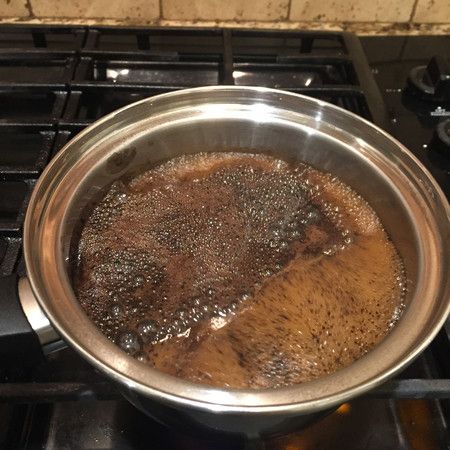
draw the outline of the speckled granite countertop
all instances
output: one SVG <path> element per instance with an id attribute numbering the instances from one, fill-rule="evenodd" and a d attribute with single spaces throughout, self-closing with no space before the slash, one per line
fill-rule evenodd
<path id="1" fill-rule="evenodd" d="M 0 19 L 0 24 L 36 24 L 83 25 L 132 26 L 156 26 L 179 27 L 225 27 L 240 28 L 294 30 L 297 29 L 307 30 L 338 31 L 346 31 L 353 32 L 360 35 L 429 35 L 450 34 L 450 23 L 444 24 L 420 24 L 407 22 L 403 23 L 368 22 L 266 22 L 244 21 L 240 22 L 234 21 L 185 21 L 161 20 L 146 22 L 135 22 L 131 20 L 101 19 L 66 19 L 62 18 L 36 19 L 9 18 L 5 19 Z"/>

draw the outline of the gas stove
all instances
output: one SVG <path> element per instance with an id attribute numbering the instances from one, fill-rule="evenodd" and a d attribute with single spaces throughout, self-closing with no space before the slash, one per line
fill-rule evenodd
<path id="1" fill-rule="evenodd" d="M 296 31 L 286 32 L 212 29 L 4 26 L 0 28 L 0 275 L 25 274 L 21 251 L 21 231 L 28 200 L 37 179 L 51 158 L 80 130 L 102 116 L 124 105 L 152 95 L 188 87 L 221 84 L 250 85 L 274 87 L 323 99 L 349 110 L 379 125 L 407 146 L 432 173 L 450 198 L 450 36 L 422 37 L 368 37 L 359 39 L 349 34 Z M 187 435 L 168 429 L 146 417 L 123 399 L 114 387 L 72 350 L 67 348 L 50 354 L 38 365 L 0 366 L 0 449 L 45 449 L 216 449 L 245 448 L 248 444 L 235 437 Z M 375 450 L 450 449 L 450 327 L 448 323 L 420 358 L 393 380 L 364 396 L 344 405 L 321 421 L 290 435 L 250 444 L 259 448 L 328 450 L 337 448 Z"/>

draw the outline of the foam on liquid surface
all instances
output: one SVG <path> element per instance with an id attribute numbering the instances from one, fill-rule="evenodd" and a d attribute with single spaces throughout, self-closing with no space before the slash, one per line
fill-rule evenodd
<path id="1" fill-rule="evenodd" d="M 104 333 L 125 351 L 167 373 L 194 381 L 223 387 L 246 388 L 275 387 L 303 382 L 334 371 L 361 357 L 386 335 L 401 313 L 405 282 L 401 260 L 374 212 L 362 198 L 337 179 L 303 164 L 290 164 L 267 156 L 230 153 L 200 154 L 176 158 L 130 180 L 116 182 L 92 212 L 82 229 L 74 275 L 75 292 L 83 308 Z"/>

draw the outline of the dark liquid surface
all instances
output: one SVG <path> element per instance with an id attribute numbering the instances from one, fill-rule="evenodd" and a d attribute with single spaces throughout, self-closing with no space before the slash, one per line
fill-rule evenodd
<path id="1" fill-rule="evenodd" d="M 163 371 L 192 381 L 224 387 L 245 388 L 275 387 L 303 382 L 333 372 L 361 357 L 386 335 L 401 314 L 405 283 L 402 262 L 374 212 L 362 198 L 336 178 L 300 163 L 291 164 L 266 156 L 231 153 L 199 154 L 174 159 L 127 181 L 116 182 L 92 212 L 82 229 L 74 275 L 75 294 L 88 315 L 108 337 L 129 353 Z"/>

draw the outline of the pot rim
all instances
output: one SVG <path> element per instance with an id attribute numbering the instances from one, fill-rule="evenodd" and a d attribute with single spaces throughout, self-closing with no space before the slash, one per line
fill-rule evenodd
<path id="1" fill-rule="evenodd" d="M 424 198 L 436 206 L 434 211 L 422 201 L 426 209 L 420 220 L 429 231 L 436 231 L 436 208 L 441 208 L 441 214 L 449 224 L 450 208 L 442 191 L 425 167 L 400 143 L 380 128 L 355 114 L 318 99 L 274 89 L 258 87 L 211 86 L 183 90 L 162 94 L 144 99 L 113 112 L 93 123 L 68 143 L 50 163 L 40 177 L 29 202 L 24 227 L 24 255 L 31 287 L 42 308 L 61 336 L 88 360 L 110 377 L 133 391 L 177 405 L 215 412 L 228 413 L 308 413 L 329 408 L 361 394 L 382 383 L 409 364 L 433 339 L 443 324 L 450 310 L 449 282 L 439 273 L 432 273 L 428 282 L 431 293 L 421 290 L 433 307 L 440 301 L 440 307 L 429 321 L 427 330 L 420 336 L 415 336 L 415 346 L 411 335 L 409 345 L 402 349 L 389 349 L 402 318 L 390 334 L 370 352 L 350 365 L 331 374 L 302 384 L 282 388 L 262 390 L 243 390 L 221 389 L 196 384 L 167 375 L 139 362 L 126 354 L 104 336 L 82 311 L 69 287 L 61 281 L 59 273 L 49 264 L 61 256 L 58 245 L 58 221 L 63 218 L 54 214 L 56 192 L 69 182 L 67 176 L 56 184 L 54 175 L 60 176 L 71 153 L 77 146 L 84 145 L 92 138 L 92 133 L 144 105 L 151 110 L 156 104 L 191 96 L 228 94 L 236 96 L 240 93 L 258 98 L 266 96 L 279 103 L 287 100 L 301 104 L 305 102 L 355 123 L 363 124 L 368 133 L 374 133 L 381 141 L 395 149 L 408 167 L 420 174 L 421 178 L 414 187 Z M 435 252 L 429 257 L 437 259 L 430 267 L 449 267 L 448 235 L 428 236 Z M 388 353 L 394 353 L 396 360 L 389 368 L 381 373 L 374 372 L 362 381 L 358 379 L 358 370 L 365 371 L 369 359 L 373 368 L 377 358 L 386 358 Z M 76 326 L 65 324 L 58 303 L 73 307 L 68 313 L 87 334 L 76 336 Z M 431 281 L 443 283 L 439 290 L 431 285 Z M 51 283 L 59 285 L 56 290 Z M 438 294 L 445 298 L 437 298 Z"/>

